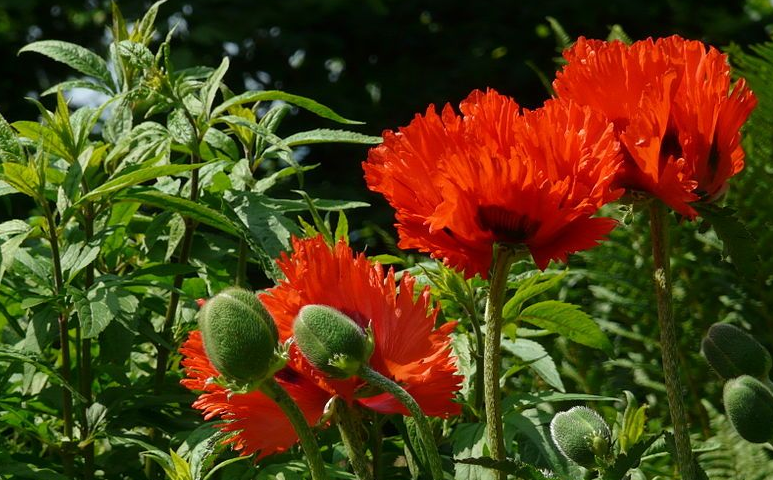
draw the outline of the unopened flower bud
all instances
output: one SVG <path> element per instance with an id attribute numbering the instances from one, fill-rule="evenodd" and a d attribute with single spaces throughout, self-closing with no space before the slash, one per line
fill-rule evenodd
<path id="1" fill-rule="evenodd" d="M 773 393 L 759 380 L 748 375 L 744 375 L 727 381 L 724 387 L 723 398 L 727 415 L 738 434 L 747 441 L 754 443 L 763 443 L 773 440 Z"/>
<path id="2" fill-rule="evenodd" d="M 727 380 L 743 375 L 749 375 L 767 381 L 771 365 L 771 355 L 756 339 L 741 329 L 733 325 L 722 323 L 716 323 L 710 327 L 706 337 L 702 340 L 702 353 L 712 368 L 723 378 Z"/>
<path id="3" fill-rule="evenodd" d="M 347 378 L 357 374 L 362 366 L 367 363 L 373 351 L 373 344 L 370 334 L 366 332 L 350 318 L 336 309 L 323 305 L 305 305 L 299 312 L 294 323 L 294 334 L 295 342 L 302 353 L 314 367 L 333 377 L 340 378 Z"/>
<path id="4" fill-rule="evenodd" d="M 237 288 L 229 288 L 210 299 L 204 304 L 199 313 L 199 323 L 206 352 L 211 362 L 226 379 L 244 384 L 259 382 L 274 372 L 277 359 L 275 352 L 278 346 L 278 337 L 276 327 L 270 315 L 253 293 Z"/>
<path id="5" fill-rule="evenodd" d="M 611 443 L 611 431 L 606 422 L 594 411 L 586 407 L 575 407 L 567 411 L 558 413 L 551 422 L 550 427 L 551 437 L 561 453 L 569 459 L 586 468 L 596 467 L 596 458 L 603 458 L 607 456 Z"/>

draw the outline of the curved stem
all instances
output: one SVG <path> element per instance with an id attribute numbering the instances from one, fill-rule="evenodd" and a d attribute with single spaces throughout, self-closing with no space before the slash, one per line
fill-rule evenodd
<path id="1" fill-rule="evenodd" d="M 506 456 L 504 441 L 502 418 L 501 396 L 499 380 L 501 363 L 500 356 L 501 331 L 502 323 L 502 309 L 507 282 L 507 276 L 515 257 L 513 249 L 505 245 L 499 245 L 496 250 L 493 271 L 491 275 L 489 293 L 486 304 L 484 321 L 486 329 L 484 353 L 484 396 L 485 404 L 487 441 L 491 456 L 495 460 L 504 460 Z M 506 472 L 496 471 L 496 477 L 502 480 L 506 479 Z"/>
<path id="2" fill-rule="evenodd" d="M 665 205 L 658 200 L 653 200 L 650 207 L 650 221 L 654 269 L 653 282 L 657 298 L 659 327 L 665 383 L 671 419 L 673 424 L 678 468 L 685 480 L 697 480 L 698 476 L 692 457 L 692 453 L 683 400 L 681 381 L 679 375 L 679 364 L 677 350 L 676 329 L 673 314 L 667 214 Z"/>
<path id="3" fill-rule="evenodd" d="M 325 466 L 318 447 L 314 434 L 300 409 L 289 395 L 273 378 L 268 378 L 261 386 L 261 391 L 274 400 L 279 406 L 288 418 L 299 438 L 300 444 L 307 458 L 311 473 L 312 480 L 326 480 Z"/>
<path id="4" fill-rule="evenodd" d="M 443 475 L 442 464 L 432 432 L 428 421 L 420 407 L 413 397 L 395 382 L 369 367 L 365 365 L 358 374 L 359 377 L 374 386 L 392 395 L 409 411 L 415 422 L 421 438 L 427 458 L 432 476 L 434 480 L 443 480 Z"/>
<path id="5" fill-rule="evenodd" d="M 353 408 L 349 407 L 343 399 L 339 398 L 335 398 L 333 409 L 335 413 L 336 422 L 351 465 L 357 479 L 362 480 L 373 480 L 373 474 L 365 453 L 364 444 L 361 433 L 361 423 L 355 420 L 356 413 Z"/>

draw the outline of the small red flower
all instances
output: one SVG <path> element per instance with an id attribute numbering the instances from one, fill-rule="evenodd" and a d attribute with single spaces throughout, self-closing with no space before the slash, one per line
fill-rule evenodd
<path id="1" fill-rule="evenodd" d="M 432 305 L 427 287 L 414 299 L 415 279 L 406 273 L 398 284 L 392 270 L 385 274 L 380 265 L 371 263 L 363 254 L 353 256 L 352 250 L 342 241 L 332 248 L 320 237 L 300 240 L 293 239 L 294 254 L 283 254 L 278 264 L 287 279 L 258 297 L 276 321 L 281 342 L 292 336 L 293 320 L 302 306 L 309 304 L 328 305 L 347 314 L 363 327 L 372 326 L 376 348 L 370 362 L 371 367 L 402 385 L 414 397 L 426 414 L 445 417 L 460 413 L 460 405 L 453 401 L 461 381 L 450 348 L 450 333 L 456 325 L 452 321 L 434 329 L 439 307 Z M 229 440 L 243 456 L 259 452 L 258 458 L 285 450 L 298 440 L 289 422 L 276 404 L 262 393 L 234 394 L 211 380 L 220 375 L 206 356 L 199 331 L 193 331 L 181 349 L 187 377 L 181 383 L 189 389 L 203 392 L 192 406 L 203 411 L 206 419 L 217 417 L 223 418 L 222 430 L 235 433 Z M 332 380 L 313 368 L 295 347 L 291 347 L 289 364 L 275 377 L 300 407 L 310 424 L 318 422 L 329 399 L 335 395 L 385 414 L 409 413 L 389 394 L 361 397 L 363 382 L 355 377 L 347 380 Z"/>
<path id="2" fill-rule="evenodd" d="M 485 93 L 475 90 L 460 106 L 462 116 L 457 115 L 448 104 L 439 116 L 431 105 L 424 116 L 417 115 L 409 126 L 383 133 L 384 142 L 371 150 L 363 165 L 369 189 L 382 193 L 395 210 L 401 248 L 416 248 L 465 271 L 466 276 L 487 275 L 495 242 L 527 245 L 539 268 L 545 269 L 550 260 L 566 261 L 568 254 L 593 247 L 616 225 L 611 218 L 590 218 L 602 205 L 618 198 L 623 190 L 613 190 L 610 186 L 621 161 L 618 142 L 614 138 L 612 125 L 601 115 L 570 102 L 551 100 L 535 111 L 522 110 L 513 99 L 490 90 Z"/>
<path id="3" fill-rule="evenodd" d="M 756 104 L 756 99 L 742 78 L 733 87 L 726 55 L 700 42 L 672 36 L 655 40 L 649 39 L 628 46 L 618 41 L 610 42 L 581 38 L 563 54 L 568 63 L 557 75 L 554 85 L 557 95 L 591 107 L 607 116 L 613 121 L 624 151 L 625 160 L 617 183 L 627 189 L 643 191 L 657 197 L 685 216 L 693 219 L 698 213 L 689 204 L 697 201 L 714 199 L 724 191 L 727 180 L 743 168 L 744 153 L 740 145 L 740 128 Z"/>

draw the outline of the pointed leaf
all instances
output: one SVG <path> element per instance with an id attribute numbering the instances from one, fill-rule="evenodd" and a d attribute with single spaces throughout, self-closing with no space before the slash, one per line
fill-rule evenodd
<path id="1" fill-rule="evenodd" d="M 180 165 L 176 164 L 142 168 L 115 177 L 90 192 L 79 200 L 78 204 L 82 203 L 87 200 L 93 200 L 100 197 L 129 187 L 135 185 L 164 176 L 168 176 L 200 168 L 208 164 L 206 163 Z"/>
<path id="2" fill-rule="evenodd" d="M 382 143 L 382 137 L 365 135 L 360 133 L 342 130 L 322 129 L 316 129 L 310 131 L 300 132 L 289 136 L 284 139 L 285 144 L 291 147 L 302 145 L 322 143 L 344 143 L 365 144 L 370 145 Z"/>
<path id="3" fill-rule="evenodd" d="M 18 53 L 27 52 L 36 52 L 49 57 L 56 61 L 63 63 L 84 74 L 98 79 L 108 86 L 112 86 L 112 78 L 106 63 L 103 59 L 93 52 L 79 45 L 67 42 L 52 40 L 44 40 L 32 43 L 22 48 Z"/>
<path id="4" fill-rule="evenodd" d="M 730 261 L 740 273 L 754 277 L 759 271 L 759 258 L 756 240 L 739 218 L 734 210 L 728 207 L 719 207 L 715 205 L 703 205 L 693 204 L 703 218 L 711 224 L 714 230 L 724 245 L 724 255 L 730 257 Z"/>
<path id="5" fill-rule="evenodd" d="M 308 98 L 279 91 L 273 90 L 268 90 L 264 91 L 250 91 L 233 97 L 227 100 L 215 108 L 212 112 L 211 117 L 215 118 L 233 106 L 260 101 L 283 101 L 305 109 L 314 113 L 321 117 L 345 124 L 361 124 L 362 122 L 347 119 L 339 115 L 329 108 L 315 101 Z"/>
<path id="6" fill-rule="evenodd" d="M 563 336 L 572 341 L 594 348 L 600 349 L 608 353 L 612 353 L 612 345 L 607 337 L 597 324 L 576 305 L 557 301 L 546 301 L 530 305 L 521 312 L 519 319 L 541 328 Z"/>
<path id="7" fill-rule="evenodd" d="M 199 222 L 210 226 L 231 235 L 238 236 L 238 232 L 233 226 L 228 218 L 221 213 L 212 209 L 201 203 L 192 201 L 184 198 L 167 194 L 155 189 L 149 188 L 133 188 L 117 195 L 115 201 L 134 201 L 160 208 L 167 211 L 174 211 L 185 217 L 191 218 Z"/>

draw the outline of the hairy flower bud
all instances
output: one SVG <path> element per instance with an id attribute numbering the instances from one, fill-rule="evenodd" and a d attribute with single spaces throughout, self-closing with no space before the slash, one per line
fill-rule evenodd
<path id="1" fill-rule="evenodd" d="M 550 425 L 551 437 L 561 453 L 583 467 L 590 468 L 596 466 L 596 458 L 603 458 L 608 454 L 611 443 L 611 432 L 609 427 L 602 417 L 589 408 L 579 406 L 555 415 Z"/>
<path id="2" fill-rule="evenodd" d="M 305 305 L 299 312 L 294 322 L 294 339 L 300 350 L 313 366 L 333 377 L 340 378 L 347 378 L 358 373 L 362 365 L 367 363 L 373 351 L 373 344 L 370 336 L 348 316 L 333 308 L 323 305 Z"/>
<path id="3" fill-rule="evenodd" d="M 254 294 L 238 288 L 228 288 L 207 301 L 199 311 L 199 323 L 206 352 L 212 363 L 226 379 L 247 384 L 258 382 L 272 374 L 276 363 L 275 351 L 278 345 L 277 330 L 272 318 Z"/>
<path id="4" fill-rule="evenodd" d="M 722 323 L 717 323 L 711 326 L 702 342 L 702 353 L 712 368 L 723 378 L 727 380 L 743 375 L 749 375 L 767 381 L 771 365 L 771 355 L 756 339 L 741 329 L 733 325 Z"/>
<path id="5" fill-rule="evenodd" d="M 728 381 L 724 386 L 723 399 L 727 415 L 739 435 L 747 441 L 755 443 L 763 443 L 773 440 L 773 393 L 759 380 L 748 375 L 744 375 Z"/>

